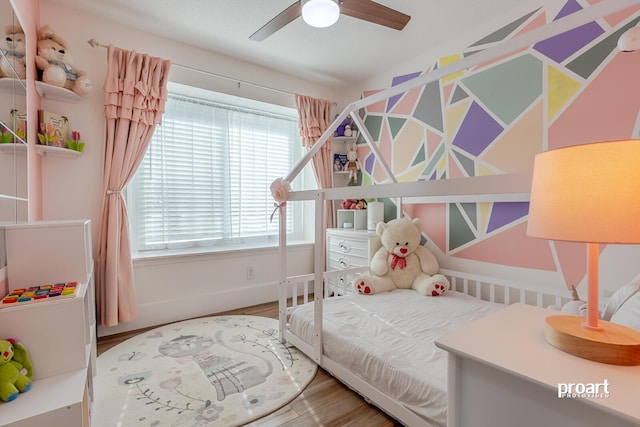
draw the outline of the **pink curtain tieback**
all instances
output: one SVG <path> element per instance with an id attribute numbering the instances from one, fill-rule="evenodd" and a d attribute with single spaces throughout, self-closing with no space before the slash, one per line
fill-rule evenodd
<path id="1" fill-rule="evenodd" d="M 286 206 L 286 201 L 283 202 L 278 203 L 274 203 L 274 210 L 273 210 L 271 215 L 270 216 L 270 222 L 272 222 L 274 216 L 276 212 L 276 211 L 281 210 L 281 212 L 283 207 Z"/>
<path id="2" fill-rule="evenodd" d="M 118 190 L 107 189 L 106 191 L 106 195 L 118 194 L 122 193 L 120 192 L 122 191 Z"/>

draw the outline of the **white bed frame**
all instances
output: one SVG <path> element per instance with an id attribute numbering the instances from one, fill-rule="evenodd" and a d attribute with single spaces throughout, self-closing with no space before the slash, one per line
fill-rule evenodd
<path id="1" fill-rule="evenodd" d="M 286 202 L 314 201 L 316 222 L 315 237 L 314 273 L 292 277 L 287 277 L 286 203 L 280 207 L 280 251 L 279 316 L 280 340 L 292 343 L 335 377 L 384 411 L 404 424 L 412 426 L 430 426 L 428 422 L 337 363 L 323 353 L 323 299 L 332 297 L 324 284 L 325 280 L 341 275 L 366 271 L 368 268 L 334 271 L 324 271 L 325 252 L 323 219 L 325 202 L 353 198 L 395 198 L 399 217 L 403 216 L 403 203 L 503 202 L 529 201 L 531 174 L 508 174 L 444 180 L 398 183 L 388 165 L 384 160 L 358 112 L 362 108 L 417 87 L 523 48 L 597 19 L 638 4 L 638 0 L 605 0 L 587 8 L 517 37 L 503 42 L 485 50 L 348 105 L 283 181 L 292 182 L 320 148 L 332 136 L 334 128 L 350 115 L 388 177 L 388 182 L 377 185 L 290 192 Z M 517 302 L 544 307 L 551 305 L 562 305 L 570 299 L 567 292 L 501 280 L 460 272 L 441 270 L 449 279 L 454 290 L 474 296 L 483 300 L 506 304 Z M 289 316 L 299 303 L 314 302 L 314 340 L 310 345 L 291 332 L 288 326 Z"/>
<path id="2" fill-rule="evenodd" d="M 328 286 L 323 286 L 322 280 L 316 280 L 315 274 L 306 274 L 287 278 L 286 283 L 281 283 L 280 302 L 280 327 L 281 339 L 294 345 L 332 375 L 373 404 L 404 424 L 410 426 L 431 426 L 424 419 L 407 409 L 403 405 L 360 378 L 323 353 L 323 338 L 321 333 L 323 320 L 322 316 L 324 300 L 343 292 L 330 292 Z M 516 302 L 543 307 L 551 305 L 562 305 L 572 299 L 566 294 L 542 291 L 533 287 L 450 270 L 441 269 L 440 272 L 449 278 L 453 290 L 470 295 L 482 300 L 508 305 Z M 300 304 L 314 303 L 314 342 L 310 344 L 291 332 L 288 321 L 291 314 Z M 325 280 L 335 278 L 339 275 L 351 274 L 366 271 L 366 266 L 347 270 L 326 271 L 321 274 Z"/>

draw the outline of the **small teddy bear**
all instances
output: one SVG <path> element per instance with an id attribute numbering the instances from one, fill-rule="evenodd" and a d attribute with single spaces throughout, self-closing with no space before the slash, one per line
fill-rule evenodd
<path id="1" fill-rule="evenodd" d="M 382 245 L 372 258 L 370 264 L 370 271 L 355 277 L 353 283 L 355 291 L 362 294 L 374 294 L 395 289 L 414 289 L 420 294 L 428 296 L 439 296 L 450 288 L 449 280 L 444 276 L 438 273 L 439 264 L 432 252 L 420 244 L 422 232 L 420 219 L 412 219 L 404 218 L 393 220 L 387 223 L 379 222 L 376 227 L 376 231 L 380 238 Z"/>
<path id="2" fill-rule="evenodd" d="M 42 72 L 42 76 L 41 80 L 45 83 L 65 88 L 71 90 L 80 96 L 84 96 L 91 92 L 92 87 L 92 83 L 88 76 L 83 72 L 74 67 L 74 60 L 71 54 L 68 50 L 68 44 L 63 38 L 56 34 L 50 26 L 46 25 L 40 28 L 37 45 L 36 66 Z"/>
<path id="3" fill-rule="evenodd" d="M 0 77 L 7 77 L 25 79 L 26 75 L 25 52 L 26 52 L 25 35 L 22 29 L 19 25 L 6 25 L 4 29 L 0 43 L 0 49 L 3 53 L 0 56 Z"/>
<path id="4" fill-rule="evenodd" d="M 19 394 L 27 391 L 31 388 L 33 372 L 32 365 L 26 349 L 22 344 L 13 339 L 0 340 L 0 399 L 6 402 L 14 400 Z"/>

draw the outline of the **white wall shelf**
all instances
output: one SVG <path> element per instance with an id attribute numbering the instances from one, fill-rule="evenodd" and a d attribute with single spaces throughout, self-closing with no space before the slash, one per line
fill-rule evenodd
<path id="1" fill-rule="evenodd" d="M 0 91 L 23 96 L 26 96 L 26 81 L 18 79 L 6 77 L 2 77 L 4 78 L 0 78 Z"/>
<path id="2" fill-rule="evenodd" d="M 67 102 L 77 102 L 83 99 L 79 95 L 72 91 L 62 87 L 52 85 L 39 81 L 35 81 L 36 90 L 43 99 Z"/>
<path id="3" fill-rule="evenodd" d="M 51 155 L 52 156 L 72 158 L 76 158 L 82 155 L 82 152 L 65 148 L 50 146 L 41 145 L 37 145 L 36 150 L 42 157 Z"/>
<path id="4" fill-rule="evenodd" d="M 0 145 L 0 152 L 7 154 L 13 155 L 15 153 L 22 154 L 26 153 L 26 151 L 27 145 L 22 143 L 3 143 L 1 144 Z"/>

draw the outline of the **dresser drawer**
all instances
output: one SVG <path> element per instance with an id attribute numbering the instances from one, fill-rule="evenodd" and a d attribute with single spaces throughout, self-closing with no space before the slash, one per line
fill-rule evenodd
<path id="1" fill-rule="evenodd" d="M 367 259 L 369 254 L 368 252 L 369 244 L 367 240 L 351 239 L 340 236 L 329 236 L 327 244 L 329 252 L 337 254 L 350 255 Z"/>
<path id="2" fill-rule="evenodd" d="M 365 256 L 356 256 L 341 254 L 334 253 L 330 253 L 327 262 L 328 270 L 339 270 L 357 267 L 362 267 L 368 265 L 368 258 Z"/>
<path id="3" fill-rule="evenodd" d="M 368 266 L 370 260 L 375 252 L 380 246 L 380 240 L 376 233 L 372 231 L 362 230 L 355 230 L 347 231 L 343 229 L 328 229 L 326 243 L 326 262 L 327 270 L 331 271 Z"/>

